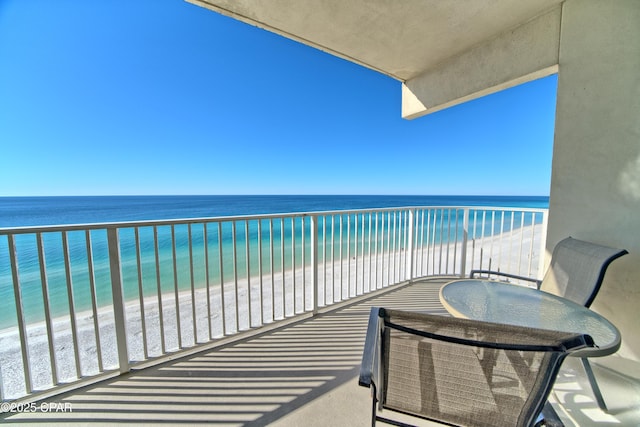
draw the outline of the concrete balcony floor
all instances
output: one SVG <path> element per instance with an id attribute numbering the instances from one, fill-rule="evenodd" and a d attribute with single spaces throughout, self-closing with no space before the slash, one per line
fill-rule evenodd
<path id="1" fill-rule="evenodd" d="M 412 310 L 427 310 L 433 313 L 447 315 L 438 298 L 439 287 L 448 280 L 426 280 L 380 292 L 325 313 L 235 341 L 97 383 L 37 402 L 36 407 L 49 410 L 0 415 L 3 424 L 35 424 L 58 423 L 66 425 L 111 425 L 115 424 L 180 425 L 209 424 L 219 426 L 370 426 L 370 390 L 358 386 L 357 381 L 370 306 L 380 306 Z M 640 392 L 638 384 L 615 375 L 605 368 L 594 366 L 606 399 L 610 402 L 611 414 L 606 414 L 597 407 L 579 362 L 570 358 L 565 363 L 556 383 L 551 400 L 566 426 L 640 426 Z M 435 425 L 427 422 L 418 425 Z"/>

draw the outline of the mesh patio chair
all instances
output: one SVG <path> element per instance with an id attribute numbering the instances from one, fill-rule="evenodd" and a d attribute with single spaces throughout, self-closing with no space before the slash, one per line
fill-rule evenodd
<path id="1" fill-rule="evenodd" d="M 558 243 L 553 251 L 550 265 L 542 281 L 526 277 L 489 270 L 472 270 L 470 274 L 471 279 L 476 275 L 490 276 L 500 276 L 533 282 L 542 290 L 568 299 L 586 307 L 590 307 L 601 287 L 607 267 L 615 260 L 629 252 L 625 250 L 608 247 L 568 237 Z M 601 409 L 608 413 L 607 407 L 587 358 L 580 358 L 597 402 Z"/>
<path id="2" fill-rule="evenodd" d="M 373 307 L 371 311 L 359 379 L 359 385 L 372 388 L 372 426 L 378 421 L 399 426 L 409 425 L 379 415 L 378 410 L 390 410 L 449 425 L 480 426 L 534 426 L 545 425 L 541 415 L 544 409 L 555 415 L 551 407 L 546 402 L 561 364 L 569 352 L 594 345 L 590 336 L 586 335 L 536 329 Z"/>

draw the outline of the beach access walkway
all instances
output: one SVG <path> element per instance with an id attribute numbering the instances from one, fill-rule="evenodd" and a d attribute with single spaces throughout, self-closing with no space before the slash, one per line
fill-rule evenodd
<path id="1" fill-rule="evenodd" d="M 118 424 L 248 426 L 370 426 L 370 390 L 359 386 L 357 382 L 370 307 L 375 306 L 412 310 L 423 310 L 442 315 L 448 315 L 439 301 L 439 288 L 449 280 L 441 278 L 419 281 L 378 291 L 314 316 L 310 316 L 267 331 L 262 329 L 249 336 L 208 347 L 144 369 L 137 368 L 128 373 L 59 395 L 33 402 L 19 412 L 0 415 L 0 425 L 42 425 L 50 423 L 97 426 Z M 618 404 L 635 406 L 629 400 L 638 399 L 638 395 L 613 382 L 606 381 L 606 369 L 596 368 L 606 396 L 612 398 L 613 416 L 598 410 L 578 361 L 569 358 L 563 366 L 550 399 L 566 426 L 582 426 L 601 425 L 640 426 L 640 405 L 635 410 L 615 411 Z"/>

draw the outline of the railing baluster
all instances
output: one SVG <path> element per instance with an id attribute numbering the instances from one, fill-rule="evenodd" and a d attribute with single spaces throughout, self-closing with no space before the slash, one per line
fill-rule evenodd
<path id="1" fill-rule="evenodd" d="M 444 225 L 445 221 L 444 214 L 445 211 L 444 208 L 439 211 L 441 212 L 440 219 L 440 247 L 439 260 L 438 273 L 442 274 L 442 263 L 444 235 Z"/>
<path id="2" fill-rule="evenodd" d="M 271 284 L 271 291 L 272 305 L 271 312 L 272 310 L 272 315 L 271 322 L 275 321 L 275 271 L 274 248 L 274 238 L 273 221 L 272 217 L 269 221 L 270 250 L 270 262 Z"/>
<path id="3" fill-rule="evenodd" d="M 458 250 L 458 244 L 459 222 L 459 209 L 453 209 L 454 213 L 454 224 L 455 224 L 454 228 L 453 251 L 453 260 L 452 267 L 453 269 L 452 274 L 456 275 L 456 270 Z"/>
<path id="4" fill-rule="evenodd" d="M 386 252 L 387 258 L 385 272 L 386 272 L 387 280 L 385 286 L 389 286 L 391 283 L 391 212 L 389 211 L 386 216 L 387 216 L 386 230 L 387 234 L 385 241 L 387 245 L 387 254 Z"/>
<path id="5" fill-rule="evenodd" d="M 234 303 L 235 305 L 235 331 L 238 332 L 241 330 L 239 320 L 239 292 L 238 288 L 239 284 L 238 276 L 237 251 L 237 234 L 236 221 L 232 221 L 232 236 L 233 258 L 234 287 L 235 297 Z"/>
<path id="6" fill-rule="evenodd" d="M 285 219 L 281 217 L 280 223 L 281 233 L 281 246 L 280 250 L 281 270 L 281 288 L 282 310 L 282 315 L 283 319 L 287 317 L 286 312 L 286 298 L 285 288 L 286 290 L 285 281 Z"/>
<path id="7" fill-rule="evenodd" d="M 49 355 L 52 380 L 53 384 L 57 385 L 59 382 L 57 370 L 57 361 L 55 355 L 55 345 L 53 331 L 53 325 L 51 313 L 51 304 L 49 296 L 49 284 L 46 269 L 46 262 L 44 248 L 44 243 L 42 233 L 36 233 L 40 272 L 42 287 L 43 302 Z M 102 372 L 101 354 L 98 352 L 99 360 L 99 368 Z M 97 351 L 100 352 L 99 340 L 99 336 L 98 338 Z M 94 307 L 94 323 L 97 319 Z M 98 333 L 98 329 L 96 328 L 96 334 Z M 92 275 L 92 270 L 89 271 Z M 95 295 L 94 291 L 92 297 Z"/>
<path id="8" fill-rule="evenodd" d="M 100 335 L 100 325 L 98 321 L 98 302 L 96 284 L 96 278 L 93 260 L 93 244 L 91 240 L 91 232 L 87 229 L 85 232 L 85 242 L 87 250 L 87 266 L 89 274 L 89 288 L 91 292 L 91 309 L 93 313 L 93 330 L 96 340 L 96 356 L 98 360 L 98 372 L 104 372 L 104 368 L 102 360 L 102 345 Z"/>
<path id="9" fill-rule="evenodd" d="M 259 313 L 260 325 L 264 325 L 264 315 L 263 288 L 264 284 L 263 273 L 263 255 L 262 232 L 262 220 L 258 218 L 257 222 L 258 230 L 257 229 L 258 247 L 258 274 L 259 280 L 258 297 L 259 303 L 258 307 L 259 309 Z"/>
<path id="10" fill-rule="evenodd" d="M 209 251 L 208 228 L 206 222 L 203 226 L 203 238 L 204 260 L 205 288 L 206 286 L 207 312 L 207 323 L 209 340 L 213 340 L 212 323 L 211 300 L 210 280 L 209 255 Z"/>
<path id="11" fill-rule="evenodd" d="M 252 304 L 251 276 L 250 265 L 250 249 L 249 226 L 249 220 L 244 220 L 245 228 L 245 255 L 247 290 L 247 304 L 248 314 L 249 328 L 253 327 Z"/>
<path id="12" fill-rule="evenodd" d="M 396 230 L 397 216 L 397 211 L 393 211 L 392 238 L 392 243 L 391 260 L 392 260 L 390 268 L 391 270 L 391 274 L 389 283 L 390 285 L 396 282 L 396 272 L 397 254 L 396 241 L 398 237 Z"/>
<path id="13" fill-rule="evenodd" d="M 396 274 L 394 277 L 394 284 L 400 283 L 403 279 L 404 275 L 405 257 L 404 251 L 406 246 L 406 210 L 399 210 L 397 216 L 397 248 L 395 252 L 396 258 L 395 266 L 396 270 Z"/>
<path id="14" fill-rule="evenodd" d="M 448 208 L 450 209 L 447 209 L 447 222 L 446 243 L 446 247 L 445 270 L 445 274 L 449 274 L 449 262 L 450 254 L 451 232 L 451 225 L 452 209 Z M 443 239 L 445 235 L 443 233 Z"/>
<path id="15" fill-rule="evenodd" d="M 374 266 L 376 290 L 382 288 L 382 274 L 380 274 L 380 280 L 378 280 L 378 272 L 382 271 L 381 256 L 379 250 L 382 246 L 381 233 L 379 236 L 379 230 L 382 224 L 383 217 L 380 212 L 376 212 L 375 225 L 375 262 Z M 380 221 L 378 220 L 380 216 Z"/>
<path id="16" fill-rule="evenodd" d="M 436 248 L 437 214 L 437 209 L 434 208 L 432 212 L 433 214 L 432 234 L 431 238 L 432 242 L 431 244 L 432 250 L 432 259 L 431 265 L 432 263 L 431 273 L 435 275 L 436 273 L 436 264 L 435 260 L 436 254 Z"/>
<path id="17" fill-rule="evenodd" d="M 525 213 L 522 213 L 521 217 L 520 234 L 519 254 L 518 265 L 518 275 L 522 275 L 521 271 L 522 261 L 522 252 L 524 240 L 524 235 Z"/>
<path id="18" fill-rule="evenodd" d="M 505 212 L 501 210 L 500 231 L 498 239 L 500 250 L 498 254 L 498 258 L 497 262 L 501 269 L 504 269 L 502 265 L 502 254 L 504 231 L 504 216 Z"/>
<path id="19" fill-rule="evenodd" d="M 361 242 L 362 272 L 362 294 L 366 293 L 365 292 L 365 252 L 365 215 L 366 214 L 362 213 L 361 228 L 361 233 L 362 237 Z"/>
<path id="20" fill-rule="evenodd" d="M 405 260 L 404 252 L 406 241 L 406 211 L 402 210 L 403 211 L 398 211 L 397 226 L 397 249 L 395 252 L 397 259 L 396 264 L 396 274 L 394 280 L 394 284 L 398 283 L 402 281 L 404 276 L 404 258 Z"/>
<path id="21" fill-rule="evenodd" d="M 369 212 L 368 215 L 368 249 L 367 249 L 369 265 L 368 270 L 368 288 L 367 292 L 372 292 L 372 212 Z"/>
<path id="22" fill-rule="evenodd" d="M 492 263 L 494 263 L 494 251 L 495 229 L 495 215 L 496 211 L 492 209 L 491 214 L 491 229 L 490 250 L 490 255 L 489 262 L 490 260 L 489 269 L 493 268 L 492 267 Z"/>
<path id="23" fill-rule="evenodd" d="M 339 297 L 338 302 L 343 300 L 342 294 L 343 296 L 343 254 L 342 256 L 343 248 L 343 235 L 342 231 L 343 227 L 343 215 L 340 215 L 339 230 L 339 250 L 340 272 L 340 278 L 339 293 Z"/>
<path id="24" fill-rule="evenodd" d="M 405 230 L 404 255 L 405 261 L 403 265 L 404 271 L 403 280 L 411 280 L 414 276 L 414 272 L 409 269 L 412 269 L 414 264 L 414 256 L 413 252 L 416 245 L 416 236 L 413 234 L 417 231 L 416 222 L 415 224 L 416 219 L 415 212 L 412 212 L 412 208 L 405 212 Z"/>
<path id="25" fill-rule="evenodd" d="M 120 373 L 125 373 L 130 371 L 127 341 L 127 337 L 125 309 L 125 301 L 123 291 L 122 275 L 121 270 L 120 248 L 118 232 L 118 228 L 111 227 L 107 229 L 108 247 L 113 302 L 115 325 L 116 339 L 119 368 Z"/>
<path id="26" fill-rule="evenodd" d="M 328 292 L 327 269 L 327 230 L 326 225 L 327 219 L 327 215 L 324 215 L 323 218 L 323 304 L 324 306 L 328 305 L 327 301 L 328 297 Z"/>
<path id="27" fill-rule="evenodd" d="M 356 240 L 356 295 L 360 295 L 364 294 L 364 243 L 365 239 L 364 232 L 364 215 L 362 215 L 362 219 L 360 219 L 360 214 L 356 213 L 356 223 L 359 228 L 359 236 Z M 360 284 L 360 291 L 358 291 L 358 284 Z M 360 274 L 360 268 L 362 268 L 362 274 Z"/>
<path id="28" fill-rule="evenodd" d="M 63 251 L 65 272 L 69 310 L 69 316 L 71 324 L 71 329 L 74 352 L 74 358 L 76 369 L 76 374 L 77 378 L 82 378 L 82 372 L 81 361 L 79 355 L 80 352 L 78 336 L 77 321 L 75 311 L 75 302 L 72 278 L 70 258 L 70 253 L 68 241 L 68 234 L 66 231 L 62 233 Z"/>
<path id="29" fill-rule="evenodd" d="M 538 262 L 539 260 L 537 275 L 537 280 L 542 280 L 545 273 L 546 259 L 545 260 L 546 252 L 546 241 L 548 222 L 548 211 L 541 211 L 541 221 L 540 244 Z"/>
<path id="30" fill-rule="evenodd" d="M 413 209 L 410 209 L 407 214 L 408 216 L 407 223 L 408 221 L 408 226 L 407 235 L 408 239 L 407 246 L 405 249 L 405 251 L 408 257 L 408 263 L 407 261 L 406 271 L 408 271 L 408 279 L 405 272 L 405 279 L 413 280 L 414 276 L 414 265 L 415 261 L 414 248 L 414 242 L 416 239 L 413 233 L 417 231 L 414 223 L 417 218 L 415 214 L 417 212 Z"/>
<path id="31" fill-rule="evenodd" d="M 510 231 L 509 235 L 509 239 L 508 260 L 508 268 L 511 269 L 512 265 L 513 242 L 514 225 L 515 217 L 515 211 L 511 211 Z"/>
<path id="32" fill-rule="evenodd" d="M 414 244 L 415 244 L 415 251 L 416 253 L 414 261 L 414 277 L 423 277 L 423 267 L 424 245 L 424 238 L 425 224 L 424 219 L 425 213 L 424 209 L 416 209 L 416 222 L 415 226 L 416 228 Z"/>
<path id="33" fill-rule="evenodd" d="M 175 225 L 171 225 L 171 230 L 172 255 L 173 275 L 174 294 L 175 304 L 175 312 L 176 324 L 177 338 L 178 348 L 182 350 L 183 346 L 181 328 L 181 316 L 179 296 L 179 281 L 178 277 L 177 256 L 177 245 L 175 233 Z"/>
<path id="34" fill-rule="evenodd" d="M 419 230 L 420 230 L 420 255 L 419 257 L 420 263 L 416 265 L 416 272 L 418 276 L 423 276 L 423 269 L 424 265 L 423 261 L 424 257 L 424 238 L 425 226 L 424 222 L 425 218 L 425 209 L 421 209 L 421 222 Z M 428 224 L 427 227 L 428 230 Z M 418 271 L 419 268 L 419 273 Z"/>
<path id="35" fill-rule="evenodd" d="M 377 289 L 382 288 L 384 283 L 384 229 L 385 211 L 379 212 L 380 218 L 379 226 L 380 230 L 379 237 L 379 251 L 377 255 L 376 266 L 376 282 L 380 284 L 377 285 Z M 378 279 L 378 273 L 380 278 Z"/>
<path id="36" fill-rule="evenodd" d="M 142 339 L 144 360 L 148 359 L 148 353 L 146 333 L 146 319 L 144 302 L 143 281 L 142 268 L 141 253 L 139 233 L 139 228 L 135 226 L 134 231 L 136 253 L 136 263 L 138 279 L 139 306 L 141 323 Z M 91 259 L 89 252 L 90 248 L 89 237 L 89 233 L 87 230 L 87 248 L 89 261 Z M 95 308 L 95 301 L 94 303 L 94 321 L 97 321 L 97 314 Z M 95 293 L 92 288 L 92 300 L 95 298 Z M 89 262 L 89 263 L 91 267 L 91 262 Z M 96 333 L 98 330 L 96 327 Z"/>
<path id="37" fill-rule="evenodd" d="M 386 242 L 387 257 L 386 262 L 386 282 L 385 286 L 389 286 L 391 282 L 391 275 L 390 277 L 391 269 L 391 232 L 392 228 L 391 221 L 391 212 L 389 211 L 386 216 L 386 235 L 387 233 Z"/>
<path id="38" fill-rule="evenodd" d="M 29 347 L 27 341 L 28 336 L 24 314 L 23 301 L 20 282 L 20 277 L 18 267 L 17 254 L 17 250 L 15 242 L 15 236 L 12 234 L 8 234 L 8 245 L 10 260 L 12 277 L 17 319 L 19 336 L 21 348 L 21 354 L 23 366 L 23 374 L 25 383 L 26 393 L 33 393 L 33 386 L 31 372 L 31 367 L 29 353 Z"/>
<path id="39" fill-rule="evenodd" d="M 331 215 L 331 274 L 331 302 L 335 304 L 335 260 L 334 256 L 335 248 L 335 234 L 334 236 L 335 228 L 335 215 Z"/>
<path id="40" fill-rule="evenodd" d="M 409 234 L 413 229 L 412 219 L 410 218 L 411 210 L 405 210 L 400 213 L 400 229 L 402 232 L 402 238 L 399 244 L 399 258 L 400 262 L 398 267 L 400 274 L 397 283 L 401 283 L 409 278 L 412 273 L 407 270 L 411 264 L 411 254 L 409 251 L 411 242 L 413 237 Z"/>
<path id="41" fill-rule="evenodd" d="M 390 230 L 391 243 L 389 247 L 390 249 L 390 272 L 389 285 L 395 284 L 396 278 L 396 271 L 397 249 L 396 251 L 397 233 L 396 229 L 397 221 L 397 212 L 395 209 L 392 213 L 393 220 L 390 224 L 391 226 Z"/>
<path id="42" fill-rule="evenodd" d="M 399 247 L 398 256 L 399 260 L 398 269 L 399 274 L 396 283 L 402 282 L 406 277 L 407 254 L 408 236 L 408 212 L 405 210 L 399 213 L 399 226 L 401 234 L 399 237 Z"/>
<path id="43" fill-rule="evenodd" d="M 406 268 L 407 256 L 406 252 L 408 241 L 407 231 L 408 229 L 408 213 L 406 210 L 398 211 L 398 261 L 397 266 L 398 274 L 395 283 L 400 283 L 406 278 Z"/>
<path id="44" fill-rule="evenodd" d="M 464 278 L 466 274 L 466 268 L 468 245 L 469 216 L 469 209 L 465 208 L 463 211 L 463 231 L 461 251 L 461 259 L 460 266 L 461 264 L 460 273 L 460 277 Z"/>
<path id="45" fill-rule="evenodd" d="M 431 210 L 426 208 L 423 212 L 423 219 L 426 214 L 427 218 L 427 223 L 426 228 L 423 232 L 423 235 L 426 230 L 426 260 L 423 254 L 422 268 L 421 270 L 423 276 L 429 275 L 429 255 L 432 250 L 430 245 L 431 227 Z M 426 268 L 424 267 L 426 264 Z"/>
<path id="46" fill-rule="evenodd" d="M 475 263 L 475 251 L 476 245 L 477 223 L 477 213 L 478 213 L 477 209 L 474 209 L 473 229 L 472 234 L 472 250 L 471 254 L 472 257 L 470 265 L 470 269 L 474 269 Z"/>
<path id="47" fill-rule="evenodd" d="M 197 325 L 196 304 L 195 288 L 194 267 L 193 248 L 192 229 L 192 225 L 190 222 L 188 225 L 188 237 L 189 259 L 190 286 L 191 294 L 191 309 L 192 321 L 193 341 L 194 345 L 198 343 Z"/>
<path id="48" fill-rule="evenodd" d="M 350 298 L 352 296 L 351 287 L 351 214 L 347 214 L 347 298 Z"/>
<path id="49" fill-rule="evenodd" d="M 292 270 L 293 292 L 293 310 L 292 315 L 296 314 L 297 293 L 296 268 L 296 252 L 295 241 L 296 243 L 295 234 L 295 219 L 293 216 L 291 219 L 291 266 Z"/>
<path id="50" fill-rule="evenodd" d="M 535 229 L 536 229 L 535 217 L 534 213 L 531 213 L 532 220 L 531 227 L 531 234 L 529 252 L 528 269 L 527 276 L 530 277 L 532 276 L 532 268 L 533 258 L 531 255 L 533 254 L 534 240 Z"/>
<path id="51" fill-rule="evenodd" d="M 355 254 L 354 271 L 355 269 L 354 286 L 354 294 L 351 296 L 355 296 L 359 295 L 358 293 L 358 281 L 359 277 L 358 272 L 358 265 L 359 265 L 358 261 L 359 253 L 358 255 L 359 231 L 359 226 L 358 215 L 354 213 L 354 238 L 353 243 Z M 349 263 L 351 266 L 351 261 Z M 349 275 L 351 278 L 351 273 Z"/>
<path id="52" fill-rule="evenodd" d="M 486 214 L 487 210 L 483 210 L 482 220 L 481 235 L 481 242 L 480 247 L 481 245 L 480 258 L 480 268 L 484 270 L 483 259 L 484 252 L 485 234 Z"/>
<path id="53" fill-rule="evenodd" d="M 162 296 L 160 260 L 159 256 L 160 252 L 157 226 L 153 226 L 154 238 L 154 249 L 155 265 L 156 275 L 157 295 L 158 305 L 160 337 L 161 344 L 162 354 L 166 354 L 165 328 Z"/>
<path id="54" fill-rule="evenodd" d="M 424 237 L 423 242 L 423 252 L 421 259 L 421 276 L 428 276 L 430 273 L 429 263 L 430 253 L 432 252 L 431 239 L 431 220 L 432 222 L 431 213 L 431 209 L 423 209 L 423 218 L 427 218 L 422 232 Z"/>
<path id="55" fill-rule="evenodd" d="M 431 249 L 430 243 L 431 229 L 431 216 L 430 209 L 423 209 L 423 223 L 424 225 L 422 231 L 423 238 L 422 239 L 422 251 L 420 265 L 421 276 L 429 276 L 429 256 Z M 424 222 L 426 217 L 426 223 Z"/>
<path id="56" fill-rule="evenodd" d="M 223 336 L 227 335 L 226 310 L 225 285 L 224 273 L 223 252 L 223 237 L 222 222 L 218 222 L 218 252 L 220 284 L 221 304 L 221 309 L 222 331 Z"/>
<path id="57" fill-rule="evenodd" d="M 313 297 L 313 307 L 312 311 L 313 315 L 316 315 L 318 311 L 319 288 L 318 283 L 318 216 L 313 214 L 310 218 L 311 235 L 310 236 L 311 259 L 312 275 L 311 279 L 313 292 L 312 299 Z"/>
<path id="58" fill-rule="evenodd" d="M 305 229 L 306 223 L 304 215 L 301 219 L 301 242 L 302 274 L 302 305 L 303 307 L 302 312 L 306 312 L 306 293 L 307 295 L 306 288 L 306 252 L 305 248 L 306 240 L 306 231 Z"/>

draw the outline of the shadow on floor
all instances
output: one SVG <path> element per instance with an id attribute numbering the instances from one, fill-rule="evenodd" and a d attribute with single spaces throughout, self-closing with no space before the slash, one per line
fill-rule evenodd
<path id="1" fill-rule="evenodd" d="M 137 423 L 184 425 L 202 424 L 248 426 L 264 426 L 276 421 L 349 382 L 357 382 L 370 307 L 375 305 L 393 308 L 421 310 L 447 315 L 439 302 L 438 293 L 443 280 L 422 282 L 398 288 L 358 303 L 247 339 L 182 358 L 150 368 L 139 370 L 37 403 L 38 411 L 4 415 L 3 423 L 60 423 L 97 424 Z M 368 403 L 365 398 L 357 413 L 341 414 L 339 425 L 353 425 L 362 419 L 368 423 Z"/>
<path id="2" fill-rule="evenodd" d="M 3 424 L 38 424 L 53 423 L 97 426 L 118 424 L 243 426 L 248 427 L 271 425 L 278 427 L 302 426 L 309 427 L 344 426 L 354 427 L 370 425 L 370 390 L 358 386 L 357 382 L 369 313 L 371 306 L 424 311 L 448 316 L 439 301 L 439 290 L 446 279 L 423 281 L 389 290 L 348 306 L 229 344 L 206 350 L 149 368 L 138 370 L 36 403 L 36 411 L 0 415 Z M 622 427 L 640 427 L 640 383 L 631 378 L 621 379 L 614 371 L 593 365 L 605 397 L 611 402 L 612 414 L 602 413 L 595 402 L 578 359 L 567 358 L 559 375 L 550 399 L 567 427 L 609 426 Z M 418 425 L 434 425 L 427 422 Z"/>

